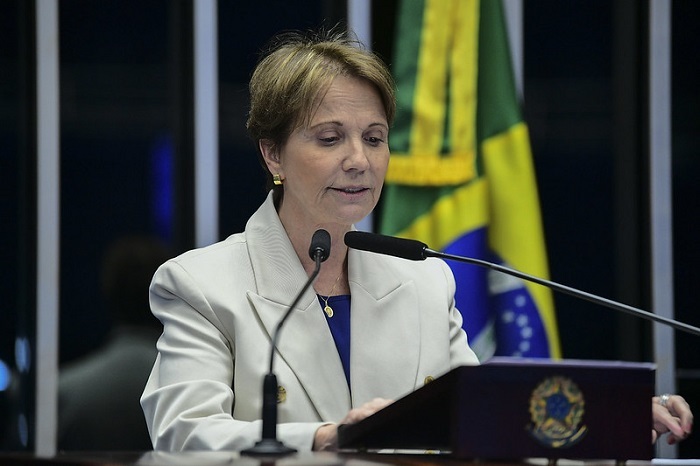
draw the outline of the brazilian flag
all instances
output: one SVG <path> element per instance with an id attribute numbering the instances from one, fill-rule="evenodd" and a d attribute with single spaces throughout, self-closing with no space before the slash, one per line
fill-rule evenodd
<path id="1" fill-rule="evenodd" d="M 390 138 L 391 156 L 384 191 L 380 222 L 380 233 L 423 241 L 433 249 L 494 262 L 544 278 L 549 275 L 534 171 L 527 127 L 523 120 L 515 89 L 501 0 L 403 0 L 399 4 L 393 71 L 397 84 L 398 113 Z M 464 316 L 464 326 L 471 345 L 482 361 L 494 355 L 561 358 L 552 294 L 547 288 L 470 264 L 450 263 L 457 282 L 456 304 Z"/>

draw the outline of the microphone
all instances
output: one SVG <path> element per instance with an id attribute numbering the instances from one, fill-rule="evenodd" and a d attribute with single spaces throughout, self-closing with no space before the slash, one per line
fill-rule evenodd
<path id="1" fill-rule="evenodd" d="M 262 425 L 262 438 L 252 447 L 242 451 L 241 454 L 252 455 L 282 455 L 296 452 L 296 449 L 287 446 L 277 439 L 277 400 L 278 390 L 277 379 L 273 369 L 275 349 L 278 341 L 281 328 L 303 295 L 316 278 L 320 270 L 321 263 L 329 257 L 331 244 L 330 234 L 324 229 L 314 231 L 309 250 L 309 255 L 315 262 L 315 268 L 302 289 L 297 295 L 277 325 L 272 336 L 269 369 L 268 374 L 264 377 L 263 386 Z"/>
<path id="2" fill-rule="evenodd" d="M 388 255 L 410 260 L 424 260 L 429 257 L 434 257 L 472 264 L 487 268 L 547 287 L 556 291 L 648 320 L 667 325 L 673 328 L 693 335 L 700 336 L 700 328 L 675 320 L 671 319 L 596 295 L 497 264 L 479 259 L 454 255 L 433 250 L 420 241 L 357 231 L 351 231 L 346 233 L 344 240 L 346 245 L 351 248 L 371 252 Z"/>

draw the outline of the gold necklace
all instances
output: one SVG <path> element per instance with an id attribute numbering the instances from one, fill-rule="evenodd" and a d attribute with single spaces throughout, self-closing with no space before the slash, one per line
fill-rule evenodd
<path id="1" fill-rule="evenodd" d="M 343 273 L 342 269 L 340 274 L 337 278 L 328 296 L 325 298 L 322 296 L 320 296 L 323 301 L 324 301 L 324 305 L 323 309 L 326 314 L 329 318 L 333 317 L 334 313 L 333 309 L 329 306 L 328 302 L 333 293 L 339 281 L 339 280 Z"/>

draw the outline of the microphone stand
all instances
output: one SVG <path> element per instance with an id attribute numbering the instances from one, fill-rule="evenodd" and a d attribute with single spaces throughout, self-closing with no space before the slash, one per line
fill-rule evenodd
<path id="1" fill-rule="evenodd" d="M 241 454 L 255 456 L 279 456 L 297 452 L 295 448 L 287 446 L 277 438 L 277 409 L 278 389 L 277 378 L 273 369 L 274 355 L 281 328 L 303 295 L 313 282 L 320 271 L 321 264 L 328 256 L 328 251 L 315 246 L 312 239 L 311 253 L 315 263 L 315 268 L 306 283 L 275 328 L 272 339 L 269 370 L 264 378 L 263 387 L 262 422 L 262 438 L 252 447 L 241 451 Z M 330 237 L 327 242 L 330 244 Z"/>
<path id="2" fill-rule="evenodd" d="M 476 265 L 484 267 L 542 285 L 563 293 L 632 315 L 667 325 L 678 330 L 686 332 L 693 335 L 700 336 L 700 328 L 695 327 L 676 320 L 671 319 L 596 295 L 538 277 L 513 269 L 490 262 L 473 258 L 454 255 L 433 250 L 426 247 L 423 250 L 423 257 L 434 257 L 462 262 Z"/>

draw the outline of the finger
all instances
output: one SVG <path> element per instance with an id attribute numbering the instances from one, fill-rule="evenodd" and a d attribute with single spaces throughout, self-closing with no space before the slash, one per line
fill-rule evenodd
<path id="1" fill-rule="evenodd" d="M 376 398 L 358 407 L 349 411 L 342 423 L 355 423 L 360 421 L 382 409 L 392 403 L 392 400 L 389 400 L 380 398 Z"/>
<path id="2" fill-rule="evenodd" d="M 393 401 L 381 398 L 380 398 L 376 398 L 364 404 L 357 409 L 357 412 L 362 414 L 366 417 L 384 408 L 389 405 Z"/>
<path id="3" fill-rule="evenodd" d="M 682 439 L 692 432 L 693 415 L 689 405 L 682 396 L 676 395 L 670 395 L 667 399 L 664 405 L 660 405 L 662 412 L 659 416 L 664 423 L 678 439 Z M 663 414 L 663 411 L 668 411 L 667 414 Z"/>
<path id="4" fill-rule="evenodd" d="M 678 395 L 672 395 L 668 400 L 666 407 L 672 415 L 680 419 L 680 424 L 684 432 L 688 434 L 692 431 L 693 415 L 689 405 L 683 397 Z"/>
<path id="5" fill-rule="evenodd" d="M 684 432 L 680 424 L 680 420 L 672 415 L 667 408 L 657 403 L 653 403 L 652 406 L 653 428 L 660 436 L 670 431 L 674 434 L 683 436 Z"/>
<path id="6" fill-rule="evenodd" d="M 657 434 L 657 438 L 668 432 L 667 442 L 672 445 L 684 439 L 689 435 L 692 425 L 692 414 L 687 404 L 681 397 L 673 396 L 679 400 L 673 400 L 675 406 L 671 406 L 672 398 L 667 398 L 665 406 L 657 402 L 653 402 L 652 406 L 653 422 L 653 428 Z M 683 420 L 676 415 L 676 410 L 686 417 L 686 422 L 689 423 L 687 427 L 683 427 Z"/>
<path id="7" fill-rule="evenodd" d="M 390 404 L 394 401 L 390 399 L 377 398 L 372 399 L 368 404 L 370 408 L 375 410 L 376 411 L 380 410 L 384 408 Z"/>

